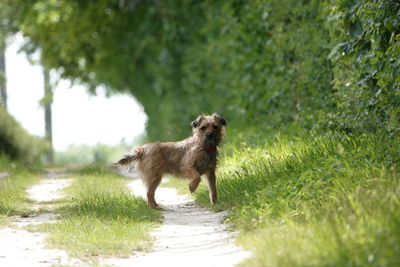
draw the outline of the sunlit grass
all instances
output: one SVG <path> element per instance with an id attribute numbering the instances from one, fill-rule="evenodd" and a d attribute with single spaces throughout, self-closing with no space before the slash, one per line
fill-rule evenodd
<path id="1" fill-rule="evenodd" d="M 392 266 L 400 264 L 400 184 L 397 169 L 399 162 L 399 142 L 387 143 L 378 137 L 372 136 L 361 136 L 353 137 L 336 135 L 316 136 L 289 133 L 288 138 L 280 135 L 261 146 L 249 146 L 245 144 L 236 144 L 236 150 L 231 148 L 231 153 L 222 159 L 218 179 L 219 204 L 214 209 L 226 208 L 230 210 L 232 214 L 229 220 L 241 233 L 239 243 L 255 251 L 255 257 L 243 264 L 247 266 L 328 266 L 367 265 Z M 202 187 L 196 198 L 197 202 L 205 205 L 209 204 L 207 188 Z"/>
<path id="2" fill-rule="evenodd" d="M 47 241 L 50 246 L 65 250 L 74 257 L 91 258 L 97 256 L 127 256 L 139 251 L 147 250 L 151 245 L 150 233 L 160 221 L 160 212 L 149 209 L 143 199 L 132 196 L 125 185 L 128 180 L 117 176 L 97 165 L 91 165 L 80 170 L 75 174 L 73 185 L 65 190 L 68 196 L 56 212 L 61 213 L 62 217 L 57 223 L 39 226 L 39 230 L 51 233 Z"/>

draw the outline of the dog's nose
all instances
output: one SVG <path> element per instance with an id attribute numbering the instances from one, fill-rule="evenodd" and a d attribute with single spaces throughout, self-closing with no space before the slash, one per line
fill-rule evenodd
<path id="1" fill-rule="evenodd" d="M 213 133 L 212 132 L 208 132 L 207 134 L 206 132 L 206 137 L 209 138 L 213 137 Z"/>

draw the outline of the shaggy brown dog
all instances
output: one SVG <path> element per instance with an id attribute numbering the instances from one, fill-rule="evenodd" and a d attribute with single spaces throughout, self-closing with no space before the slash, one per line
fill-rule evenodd
<path id="1" fill-rule="evenodd" d="M 193 193 L 197 188 L 200 182 L 200 177 L 205 174 L 207 177 L 210 193 L 210 199 L 213 204 L 217 201 L 216 178 L 215 174 L 217 162 L 218 152 L 217 148 L 222 141 L 226 124 L 226 120 L 217 114 L 209 115 L 200 115 L 196 120 L 192 122 L 193 136 L 178 142 L 151 143 L 135 148 L 132 154 L 127 155 L 117 162 L 121 165 L 128 165 L 132 164 L 147 188 L 147 196 L 149 208 L 159 208 L 154 197 L 156 190 L 161 181 L 163 175 L 170 174 L 179 177 L 186 177 L 190 179 L 189 190 Z"/>

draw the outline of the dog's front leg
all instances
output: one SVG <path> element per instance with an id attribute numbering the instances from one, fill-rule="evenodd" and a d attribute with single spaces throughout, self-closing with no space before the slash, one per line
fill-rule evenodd
<path id="1" fill-rule="evenodd" d="M 199 175 L 198 177 L 194 178 L 189 185 L 189 189 L 191 193 L 194 193 L 198 186 L 201 180 Z"/>
<path id="2" fill-rule="evenodd" d="M 215 204 L 217 201 L 217 194 L 216 183 L 216 179 L 215 170 L 212 170 L 207 173 L 208 184 L 209 186 L 210 196 L 210 200 L 212 204 Z"/>
<path id="3" fill-rule="evenodd" d="M 201 180 L 200 175 L 194 168 L 188 168 L 183 170 L 183 172 L 186 174 L 184 175 L 188 177 L 192 180 L 191 181 L 189 185 L 189 189 L 191 193 L 195 192 Z"/>

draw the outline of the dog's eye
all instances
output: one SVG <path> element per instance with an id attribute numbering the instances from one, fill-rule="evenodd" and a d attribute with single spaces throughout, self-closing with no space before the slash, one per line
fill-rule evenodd
<path id="1" fill-rule="evenodd" d="M 215 129 L 215 130 L 219 128 L 217 125 L 213 125 L 213 129 Z"/>
<path id="2" fill-rule="evenodd" d="M 203 131 L 206 130 L 207 127 L 205 126 L 203 126 L 199 129 Z"/>

